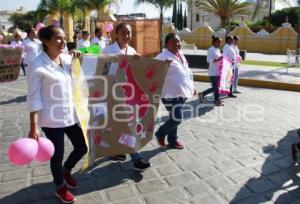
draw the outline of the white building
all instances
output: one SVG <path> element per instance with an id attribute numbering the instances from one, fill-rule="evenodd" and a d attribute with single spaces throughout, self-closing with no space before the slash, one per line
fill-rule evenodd
<path id="1" fill-rule="evenodd" d="M 192 30 L 200 26 L 205 22 L 206 22 L 213 28 L 218 28 L 220 25 L 220 18 L 215 15 L 211 13 L 209 13 L 201 9 L 200 8 L 200 2 L 206 0 L 192 0 L 191 8 L 188 8 L 188 27 Z M 265 16 L 268 16 L 270 5 L 270 0 L 247 0 L 252 3 L 251 9 L 254 11 L 257 3 L 259 3 L 260 4 L 262 9 L 259 10 L 259 13 L 255 19 L 255 21 L 261 19 Z M 242 21 L 242 19 L 246 19 L 248 17 L 244 16 L 239 16 L 235 19 Z M 272 10 L 273 12 L 275 7 L 274 3 L 274 0 L 272 0 L 273 4 L 272 5 Z"/>
<path id="2" fill-rule="evenodd" d="M 15 10 L 11 11 L 6 10 L 0 11 L 0 31 L 6 31 L 11 27 L 14 25 L 8 20 L 10 16 L 14 13 L 26 13 L 26 12 L 25 8 L 21 6 L 20 8 Z"/>

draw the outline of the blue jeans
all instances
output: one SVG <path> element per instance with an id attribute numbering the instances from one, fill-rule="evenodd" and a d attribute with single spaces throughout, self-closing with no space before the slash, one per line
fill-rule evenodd
<path id="1" fill-rule="evenodd" d="M 203 97 L 210 93 L 214 92 L 214 101 L 220 100 L 219 99 L 219 91 L 218 84 L 220 77 L 221 76 L 210 76 L 210 80 L 212 85 L 212 87 L 208 89 L 203 92 L 202 93 Z"/>
<path id="2" fill-rule="evenodd" d="M 177 141 L 178 138 L 177 133 L 177 129 L 183 119 L 183 110 L 184 104 L 187 99 L 188 98 L 179 97 L 177 98 L 162 98 L 162 101 L 164 105 L 169 113 L 169 117 L 171 117 L 162 125 L 161 125 L 155 134 L 158 139 L 160 138 L 164 138 L 167 136 L 168 143 L 171 145 L 175 145 Z"/>
<path id="3" fill-rule="evenodd" d="M 42 127 L 46 137 L 53 143 L 55 150 L 54 154 L 50 161 L 50 166 L 51 170 L 54 180 L 55 185 L 59 186 L 59 185 L 63 184 L 63 180 L 64 168 L 67 170 L 71 170 L 77 163 L 87 152 L 87 147 L 85 143 L 84 136 L 81 128 L 77 124 L 68 127 L 60 128 L 52 128 Z M 63 166 L 62 164 L 64 155 L 64 134 L 66 134 L 70 140 L 74 148 L 65 162 Z"/>
<path id="4" fill-rule="evenodd" d="M 233 89 L 233 90 L 237 90 L 238 83 L 239 77 L 239 70 L 237 65 L 235 65 L 234 73 L 232 74 L 234 74 Z"/>

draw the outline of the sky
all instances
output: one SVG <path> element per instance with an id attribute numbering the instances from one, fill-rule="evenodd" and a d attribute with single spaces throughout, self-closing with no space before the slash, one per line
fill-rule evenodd
<path id="1" fill-rule="evenodd" d="M 151 5 L 147 4 L 143 4 L 139 6 L 134 5 L 135 0 L 123 0 L 118 9 L 114 6 L 113 5 L 112 10 L 116 11 L 117 14 L 127 14 L 137 12 L 142 13 L 146 13 L 148 18 L 149 17 L 157 17 L 159 16 L 159 12 L 156 8 Z M 0 10 L 16 10 L 14 9 L 21 7 L 19 6 L 23 6 L 28 10 L 35 10 L 40 0 L 9 0 L 9 3 L 5 4 L 2 3 Z M 167 17 L 172 15 L 172 7 L 165 12 L 165 17 Z M 276 4 L 276 9 L 280 9 L 280 8 L 284 7 L 284 5 Z"/>

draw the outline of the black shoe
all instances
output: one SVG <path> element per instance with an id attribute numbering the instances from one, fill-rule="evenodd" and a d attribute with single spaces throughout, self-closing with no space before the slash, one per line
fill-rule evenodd
<path id="1" fill-rule="evenodd" d="M 232 98 L 236 98 L 238 96 L 232 95 L 234 94 L 229 94 L 228 97 Z"/>
<path id="2" fill-rule="evenodd" d="M 199 103 L 203 103 L 204 99 L 204 97 L 201 91 L 200 93 L 199 91 L 198 95 Z"/>
<path id="3" fill-rule="evenodd" d="M 134 167 L 134 170 L 137 171 L 141 172 L 145 170 L 151 166 L 151 163 L 150 163 L 144 159 L 140 159 L 142 158 L 139 159 L 133 163 Z"/>
<path id="4" fill-rule="evenodd" d="M 297 154 L 299 150 L 297 148 L 297 144 L 292 144 L 291 149 L 292 154 L 292 158 L 296 163 L 297 159 Z"/>
<path id="5" fill-rule="evenodd" d="M 119 155 L 111 156 L 110 159 L 114 161 L 125 161 L 127 157 L 125 154 L 123 154 Z"/>

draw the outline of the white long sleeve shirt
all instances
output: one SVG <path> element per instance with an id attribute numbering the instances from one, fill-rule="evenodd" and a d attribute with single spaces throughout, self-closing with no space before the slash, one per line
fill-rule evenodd
<path id="1" fill-rule="evenodd" d="M 211 76 L 219 76 L 219 71 L 218 62 L 214 62 L 214 60 L 217 60 L 221 55 L 221 53 L 219 49 L 213 46 L 212 46 L 208 49 L 207 54 L 207 61 L 209 64 L 208 75 Z"/>
<path id="2" fill-rule="evenodd" d="M 23 42 L 24 50 L 24 55 L 23 53 L 24 60 L 24 62 L 28 67 L 32 61 L 41 53 L 42 49 L 42 43 L 37 39 L 31 40 L 30 38 L 26 38 Z"/>
<path id="3" fill-rule="evenodd" d="M 193 96 L 194 88 L 192 71 L 189 69 L 187 61 L 183 54 L 181 52 L 180 55 L 181 59 L 177 56 L 171 52 L 166 49 L 165 50 L 160 53 L 160 54 L 156 56 L 156 59 L 162 60 L 163 61 L 170 60 L 172 61 L 169 67 L 169 69 L 165 78 L 165 80 L 162 91 L 161 98 L 175 98 L 180 97 L 189 98 Z"/>
<path id="4" fill-rule="evenodd" d="M 91 41 L 91 45 L 98 44 L 101 48 L 102 50 L 107 46 L 109 42 L 108 39 L 101 37 L 101 39 L 97 38 L 99 37 L 94 37 Z"/>
<path id="5" fill-rule="evenodd" d="M 136 50 L 130 46 L 128 45 L 123 49 L 120 48 L 117 42 L 116 40 L 116 42 L 108 46 L 103 49 L 102 54 L 110 54 L 123 55 L 121 54 L 126 55 L 133 55 L 137 54 Z"/>
<path id="6" fill-rule="evenodd" d="M 90 45 L 90 41 L 88 40 L 81 39 L 77 41 L 77 49 L 87 47 L 91 46 Z"/>
<path id="7" fill-rule="evenodd" d="M 29 112 L 33 112 L 38 111 L 38 116 L 39 124 L 41 127 L 58 128 L 71 126 L 78 122 L 73 102 L 72 91 L 71 64 L 72 56 L 65 54 L 61 54 L 60 57 L 62 63 L 62 67 L 52 61 L 46 53 L 42 52 L 32 63 L 30 67 L 27 80 L 28 80 L 28 94 L 27 99 Z"/>
<path id="8" fill-rule="evenodd" d="M 225 44 L 223 50 L 223 56 L 228 58 L 229 59 L 234 63 L 236 60 L 236 53 L 234 49 L 233 45 Z"/>

